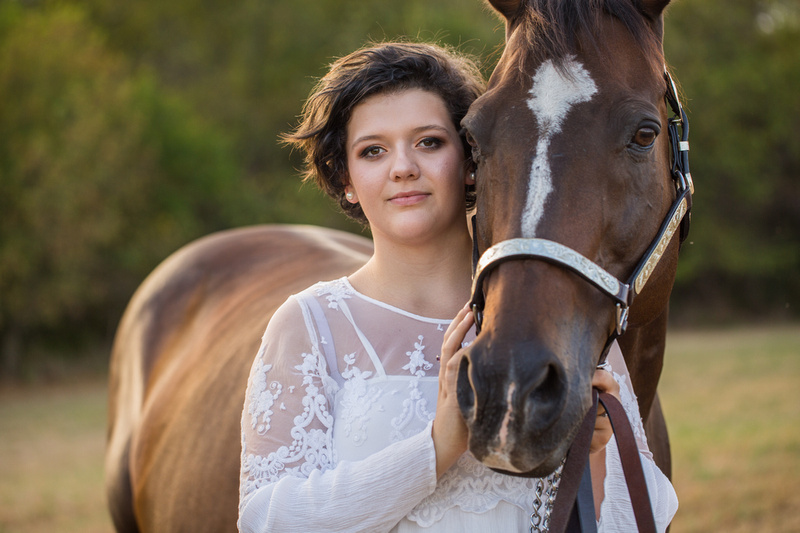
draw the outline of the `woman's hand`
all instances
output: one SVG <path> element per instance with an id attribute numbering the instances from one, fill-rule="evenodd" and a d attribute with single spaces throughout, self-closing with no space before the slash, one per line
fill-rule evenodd
<path id="1" fill-rule="evenodd" d="M 598 407 L 598 414 L 596 419 L 594 431 L 590 447 L 590 453 L 594 453 L 603 450 L 613 435 L 613 430 L 609 419 L 601 403 Z M 592 386 L 615 397 L 620 400 L 620 387 L 610 372 L 599 367 L 595 372 L 592 382 Z"/>
<path id="2" fill-rule="evenodd" d="M 613 435 L 613 427 L 601 403 L 598 407 L 598 413 L 592 438 L 589 457 L 593 490 L 593 495 L 596 514 L 596 520 L 600 519 L 601 506 L 605 496 L 604 483 L 606 471 L 605 464 L 605 447 Z M 602 368 L 597 368 L 593 377 L 592 386 L 615 397 L 620 400 L 620 387 L 610 372 Z"/>
<path id="3" fill-rule="evenodd" d="M 445 333 L 440 357 L 439 388 L 437 406 L 432 433 L 436 457 L 437 479 L 452 466 L 467 449 L 468 439 L 468 431 L 458 404 L 456 392 L 456 385 L 460 360 L 460 350 L 464 337 L 473 325 L 473 315 L 467 305 L 456 316 Z"/>

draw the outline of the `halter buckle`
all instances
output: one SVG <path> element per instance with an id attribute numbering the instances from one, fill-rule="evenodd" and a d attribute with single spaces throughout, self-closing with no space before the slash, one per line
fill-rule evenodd
<path id="1" fill-rule="evenodd" d="M 616 333 L 618 337 L 624 334 L 627 328 L 628 324 L 629 307 L 618 303 L 616 305 Z"/>
<path id="2" fill-rule="evenodd" d="M 471 308 L 474 316 L 474 320 L 476 329 L 476 333 L 479 333 L 482 325 L 483 316 L 483 312 L 480 306 L 476 303 L 472 303 Z"/>

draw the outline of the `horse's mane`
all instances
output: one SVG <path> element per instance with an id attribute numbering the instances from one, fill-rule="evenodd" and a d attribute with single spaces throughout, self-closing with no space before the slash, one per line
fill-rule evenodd
<path id="1" fill-rule="evenodd" d="M 652 25 L 653 21 L 637 7 L 637 2 L 629 0 L 529 0 L 523 3 L 520 24 L 529 48 L 530 56 L 537 64 L 546 59 L 552 59 L 558 67 L 578 47 L 578 34 L 589 41 L 582 40 L 581 44 L 595 47 L 601 50 L 603 46 L 601 17 L 606 14 L 616 18 L 625 26 L 642 50 L 644 56 L 650 60 L 652 68 L 657 72 L 663 71 L 664 61 L 660 35 L 655 32 Z"/>

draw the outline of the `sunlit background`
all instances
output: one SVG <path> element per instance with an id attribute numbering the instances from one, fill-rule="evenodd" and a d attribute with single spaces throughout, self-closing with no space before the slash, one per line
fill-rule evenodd
<path id="1" fill-rule="evenodd" d="M 262 223 L 307 223 L 358 231 L 321 194 L 298 180 L 299 157 L 280 145 L 277 137 L 291 128 L 311 87 L 332 60 L 372 40 L 411 38 L 449 43 L 481 58 L 487 76 L 499 57 L 504 27 L 480 0 L 141 0 L 133 3 L 112 0 L 0 1 L 0 531 L 108 531 L 101 489 L 105 398 L 104 379 L 109 345 L 122 312 L 136 287 L 157 264 L 182 245 L 216 230 Z M 683 249 L 671 309 L 672 330 L 661 393 L 672 433 L 676 485 L 682 504 L 672 531 L 800 531 L 800 241 L 800 2 L 793 0 L 679 0 L 667 11 L 665 51 L 691 119 L 691 168 L 696 187 L 691 234 Z M 52 463 L 41 462 L 55 448 L 61 455 Z M 763 408 L 744 403 L 743 396 L 763 402 Z"/>

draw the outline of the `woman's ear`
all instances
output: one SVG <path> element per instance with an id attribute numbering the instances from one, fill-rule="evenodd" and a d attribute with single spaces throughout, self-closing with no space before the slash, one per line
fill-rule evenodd
<path id="1" fill-rule="evenodd" d="M 476 168 L 473 163 L 469 163 L 466 167 L 465 172 L 466 176 L 465 177 L 465 185 L 476 185 L 476 177 L 475 172 Z"/>
<path id="2" fill-rule="evenodd" d="M 358 198 L 354 188 L 349 184 L 344 187 L 345 196 L 346 200 L 352 204 L 358 204 Z"/>

